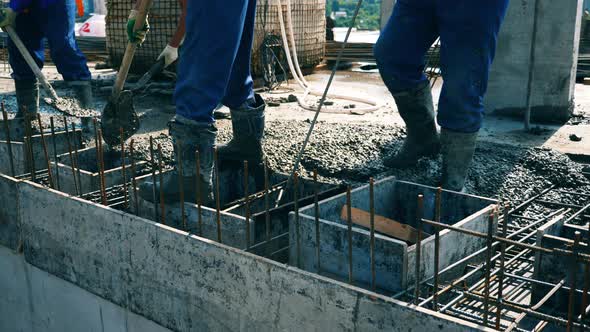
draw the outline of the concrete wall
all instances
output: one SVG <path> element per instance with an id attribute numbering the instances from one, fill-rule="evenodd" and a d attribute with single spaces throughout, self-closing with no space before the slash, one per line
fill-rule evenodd
<path id="1" fill-rule="evenodd" d="M 0 331 L 38 332 L 63 332 L 67 331 L 110 332 L 164 332 L 169 330 L 159 325 L 78 287 L 74 285 L 26 263 L 23 256 L 15 253 L 10 249 L 0 246 L 0 311 Z"/>
<path id="2" fill-rule="evenodd" d="M 270 330 L 305 331 L 380 330 L 403 331 L 414 330 L 418 326 L 427 330 L 450 331 L 478 330 L 478 326 L 397 301 L 293 268 L 145 220 L 141 218 L 77 199 L 27 182 L 19 183 L 19 207 L 26 262 L 59 278 L 70 282 L 90 292 L 170 329 L 186 331 L 263 331 Z M 0 313 L 0 320 L 14 316 L 9 307 L 6 312 Z"/>

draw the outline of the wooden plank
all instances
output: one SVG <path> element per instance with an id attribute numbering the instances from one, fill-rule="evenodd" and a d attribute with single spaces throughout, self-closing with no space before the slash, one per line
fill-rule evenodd
<path id="1" fill-rule="evenodd" d="M 411 226 L 379 215 L 375 215 L 375 231 L 392 237 L 404 241 L 412 243 L 412 244 L 417 242 L 418 234 L 418 230 Z M 352 220 L 354 224 L 368 228 L 370 228 L 370 213 L 361 209 L 351 208 Z M 347 221 L 347 205 L 343 205 L 341 212 L 341 218 L 343 221 Z M 430 236 L 431 235 L 422 231 L 422 239 Z"/>

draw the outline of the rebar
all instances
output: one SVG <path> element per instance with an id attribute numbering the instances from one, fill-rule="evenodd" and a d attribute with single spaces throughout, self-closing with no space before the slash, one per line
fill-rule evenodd
<path id="1" fill-rule="evenodd" d="M 202 218 L 202 197 L 201 178 L 200 155 L 199 151 L 197 150 L 195 151 L 196 163 L 196 201 L 198 212 L 198 228 L 199 236 L 203 236 L 203 232 L 202 225 L 203 227 Z"/>
<path id="2" fill-rule="evenodd" d="M 102 140 L 102 136 L 100 136 L 98 128 L 97 119 L 93 117 L 93 121 L 95 144 L 96 159 L 97 165 L 97 170 L 101 170 L 101 161 L 100 163 L 101 158 L 101 154 L 99 149 L 99 145 Z M 100 190 L 102 191 L 102 182 L 99 181 Z"/>
<path id="3" fill-rule="evenodd" d="M 66 140 L 68 148 L 68 152 L 73 180 L 76 195 L 81 195 L 81 188 L 79 188 L 79 186 L 77 182 L 76 175 L 75 163 L 73 155 L 71 141 L 69 133 L 67 118 L 64 115 L 64 126 L 66 135 Z M 97 151 L 98 153 L 98 149 L 97 147 Z"/>
<path id="4" fill-rule="evenodd" d="M 245 209 L 245 223 L 246 245 L 246 251 L 249 247 L 251 242 L 250 237 L 250 210 L 249 187 L 249 178 L 248 161 L 246 160 L 243 162 L 244 166 L 244 187 Z"/>
<path id="5" fill-rule="evenodd" d="M 376 291 L 376 282 L 375 259 L 375 213 L 374 190 L 374 178 L 371 177 L 369 181 L 369 194 L 370 216 L 370 259 L 371 281 L 371 285 L 372 291 Z"/>
<path id="6" fill-rule="evenodd" d="M 219 243 L 222 243 L 221 217 L 220 189 L 220 182 L 219 165 L 218 150 L 216 146 L 213 149 L 215 173 L 215 189 L 216 211 L 217 235 L 217 239 Z"/>
<path id="7" fill-rule="evenodd" d="M 315 224 L 316 246 L 316 250 L 317 270 L 317 274 L 321 274 L 321 261 L 320 232 L 320 220 L 319 201 L 318 174 L 317 169 L 313 169 L 314 193 L 314 210 Z"/>
<path id="8" fill-rule="evenodd" d="M 9 158 L 9 162 L 11 171 L 11 175 L 12 177 L 16 176 L 16 173 L 14 163 L 12 147 L 12 144 L 10 132 L 10 127 L 7 113 L 5 110 L 4 100 L 0 104 L 2 111 L 4 123 L 4 127 L 6 134 L 6 139 Z"/>
<path id="9" fill-rule="evenodd" d="M 183 230 L 188 231 L 185 212 L 185 207 L 184 202 L 185 204 L 184 180 L 183 168 L 182 149 L 182 144 L 181 140 L 177 140 L 177 163 L 179 194 L 180 203 L 181 211 L 181 219 Z"/>
<path id="10" fill-rule="evenodd" d="M 421 270 L 420 266 L 421 256 L 421 243 L 423 222 L 422 221 L 424 210 L 424 196 L 420 193 L 417 200 L 416 219 L 417 231 L 418 231 L 416 244 L 415 245 L 415 277 L 414 300 L 414 304 L 418 305 L 420 297 L 420 274 Z"/>
<path id="11" fill-rule="evenodd" d="M 166 223 L 166 214 L 164 188 L 163 165 L 163 155 L 162 151 L 161 144 L 157 144 L 158 156 L 159 179 L 160 191 L 160 220 L 163 225 L 167 224 Z"/>
<path id="12" fill-rule="evenodd" d="M 79 157 L 78 150 L 79 150 L 77 142 L 79 142 L 76 137 L 76 127 L 74 123 L 72 123 L 73 144 L 74 148 L 74 156 L 76 168 L 76 175 L 74 176 L 77 176 L 81 194 L 83 190 L 82 189 L 81 172 L 81 168 L 79 162 Z M 81 140 L 80 143 L 81 145 Z"/>
<path id="13" fill-rule="evenodd" d="M 127 209 L 128 207 L 128 192 L 126 168 L 126 160 L 125 143 L 124 132 L 122 127 L 120 129 L 121 145 L 121 149 L 122 171 L 123 185 L 124 191 L 123 189 L 124 199 L 124 208 Z"/>
<path id="14" fill-rule="evenodd" d="M 349 185 L 347 186 L 346 197 L 347 212 L 348 240 L 348 252 L 349 274 L 349 284 L 353 285 L 353 259 L 352 252 L 353 254 L 352 247 L 352 221 L 351 198 L 351 186 Z"/>
<path id="15" fill-rule="evenodd" d="M 270 212 L 269 182 L 269 178 L 267 162 L 265 159 L 263 163 L 264 173 L 264 195 L 265 217 L 265 226 L 266 244 L 266 248 L 267 254 L 271 254 L 270 253 L 271 227 Z"/>
<path id="16" fill-rule="evenodd" d="M 134 140 L 132 139 L 129 147 L 131 163 L 132 181 L 133 190 L 134 196 L 134 205 L 135 215 L 139 215 L 139 206 L 137 188 L 136 171 L 136 167 L 134 155 Z M 155 183 L 154 181 L 154 185 L 155 187 Z"/>
<path id="17" fill-rule="evenodd" d="M 59 164 L 57 154 L 57 146 L 55 132 L 54 122 L 54 118 L 50 116 L 50 125 L 51 135 L 53 146 L 53 155 L 56 167 L 55 166 L 57 190 L 61 190 L 59 172 L 59 168 L 61 168 L 57 165 Z M 9 145 L 9 152 L 11 151 L 10 144 Z"/>
<path id="18" fill-rule="evenodd" d="M 435 237 L 434 244 L 435 242 L 434 257 L 434 269 L 433 300 L 433 310 L 438 312 L 438 298 L 437 293 L 439 289 L 439 277 L 440 243 L 440 229 L 437 227 L 435 227 Z M 435 220 L 440 223 L 441 222 L 442 200 L 442 188 L 438 187 L 436 194 L 435 203 Z"/>
<path id="19" fill-rule="evenodd" d="M 492 212 L 489 217 L 488 222 L 487 250 L 486 251 L 485 274 L 484 303 L 483 324 L 487 326 L 488 325 L 489 307 L 490 282 L 491 272 L 491 262 L 493 247 L 493 232 L 495 216 Z"/>
<path id="20" fill-rule="evenodd" d="M 297 266 L 302 269 L 301 258 L 301 235 L 299 215 L 298 200 L 299 180 L 299 176 L 298 172 L 295 172 L 293 178 L 293 190 L 294 210 L 295 216 L 296 238 L 296 246 Z"/>
<path id="21" fill-rule="evenodd" d="M 506 244 L 501 242 L 500 249 L 500 266 L 498 287 L 498 291 L 497 298 L 498 304 L 496 308 L 496 329 L 500 329 L 500 322 L 502 307 L 504 287 L 504 276 L 506 253 Z M 510 218 L 509 212 L 510 208 L 509 204 L 506 204 L 504 208 L 504 216 L 502 226 L 502 237 L 507 238 L 508 234 L 508 226 Z"/>
<path id="22" fill-rule="evenodd" d="M 99 163 L 100 161 L 99 175 L 101 186 L 101 192 L 102 204 L 107 206 L 106 188 L 105 173 L 104 154 L 102 142 L 102 132 L 100 128 L 98 131 L 99 140 L 98 141 L 98 150 L 100 158 Z"/>
<path id="23" fill-rule="evenodd" d="M 577 254 L 581 237 L 581 233 L 577 230 L 574 235 L 574 243 L 571 251 L 575 254 L 571 257 L 570 276 L 571 278 L 570 285 L 567 320 L 568 318 L 567 327 L 567 332 L 572 331 L 572 325 L 574 314 L 574 307 L 576 287 L 577 261 L 575 255 Z"/>
<path id="24" fill-rule="evenodd" d="M 31 174 L 31 179 L 34 183 L 36 180 L 36 170 L 34 154 L 33 148 L 32 129 L 32 121 L 29 114 L 26 106 L 22 106 L 25 122 L 25 136 L 26 134 L 28 143 L 24 145 L 28 155 L 29 165 L 29 169 L 28 169 Z"/>
<path id="25" fill-rule="evenodd" d="M 152 187 L 152 194 L 154 209 L 154 221 L 159 221 L 158 201 L 157 196 L 158 195 L 156 186 L 157 182 L 156 173 L 157 164 L 156 162 L 154 150 L 153 138 L 151 135 L 149 138 L 149 150 L 151 162 L 151 173 L 153 186 Z"/>
<path id="26" fill-rule="evenodd" d="M 51 164 L 46 143 L 44 134 L 42 129 L 43 127 L 42 126 L 41 117 L 39 113 L 37 113 L 37 118 L 39 127 L 41 128 L 40 133 L 43 151 L 46 162 L 48 175 L 49 182 L 50 188 L 55 189 L 52 173 L 51 168 Z"/>

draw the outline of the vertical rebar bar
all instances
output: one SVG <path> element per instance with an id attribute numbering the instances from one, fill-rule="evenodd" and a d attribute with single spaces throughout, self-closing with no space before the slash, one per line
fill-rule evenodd
<path id="1" fill-rule="evenodd" d="M 161 223 L 165 225 L 166 223 L 166 213 L 165 204 L 164 189 L 163 166 L 163 155 L 162 151 L 161 144 L 157 144 L 158 156 L 158 162 L 159 174 L 160 196 L 160 219 Z"/>
<path id="2" fill-rule="evenodd" d="M 493 229 L 495 217 L 494 213 L 491 213 L 488 220 L 487 245 L 486 253 L 485 272 L 484 297 L 483 319 L 483 323 L 486 327 L 488 325 L 489 307 L 490 283 L 491 267 L 491 262 L 493 247 Z"/>
<path id="3" fill-rule="evenodd" d="M 100 178 L 101 188 L 101 192 L 102 204 L 106 206 L 107 205 L 106 186 L 105 175 L 105 171 L 104 154 L 102 140 L 102 132 L 99 128 L 98 133 L 99 137 L 98 144 L 100 160 L 99 176 Z"/>
<path id="4" fill-rule="evenodd" d="M 40 133 L 43 151 L 46 162 L 48 175 L 49 182 L 50 188 L 55 189 L 52 173 L 51 168 L 51 164 L 50 160 L 47 146 L 44 134 L 42 129 L 43 127 L 42 126 L 41 117 L 39 113 L 37 113 L 37 119 L 39 127 L 41 128 Z"/>
<path id="5" fill-rule="evenodd" d="M 65 131 L 66 141 L 68 148 L 68 154 L 69 156 L 71 169 L 74 185 L 76 195 L 80 195 L 81 194 L 81 190 L 78 185 L 76 177 L 75 161 L 74 160 L 72 149 L 71 141 L 69 133 L 67 118 L 64 115 L 64 125 Z M 98 152 L 98 147 L 97 150 Z"/>
<path id="6" fill-rule="evenodd" d="M 371 281 L 371 286 L 373 291 L 377 290 L 376 289 L 376 282 L 375 259 L 375 213 L 374 190 L 374 178 L 371 177 L 369 181 L 369 197 L 370 219 L 370 259 Z"/>
<path id="7" fill-rule="evenodd" d="M 498 282 L 496 314 L 496 329 L 500 329 L 502 307 L 504 288 L 504 276 L 505 266 L 506 244 L 501 242 L 500 252 L 500 269 L 498 275 L 499 280 Z M 504 215 L 502 229 L 502 237 L 506 238 L 508 235 L 508 229 L 509 217 L 510 205 L 505 203 L 504 210 Z"/>
<path id="8" fill-rule="evenodd" d="M 266 160 L 263 162 L 264 174 L 264 192 L 265 220 L 265 233 L 266 243 L 265 248 L 267 252 L 267 255 L 270 255 L 271 228 L 270 211 L 270 191 L 268 168 Z"/>
<path id="9" fill-rule="evenodd" d="M 347 219 L 348 233 L 347 231 L 348 239 L 348 248 L 349 278 L 349 282 L 352 286 L 353 282 L 353 255 L 352 232 L 352 218 L 351 195 L 352 188 L 349 184 L 347 187 L 346 197 L 347 215 Z"/>
<path id="10" fill-rule="evenodd" d="M 177 140 L 177 151 L 178 149 L 177 158 L 178 184 L 179 188 L 179 195 L 181 211 L 181 218 L 183 230 L 188 231 L 186 220 L 184 202 L 185 204 L 184 182 L 183 178 L 184 178 L 183 170 L 182 147 L 182 142 L 179 140 Z"/>
<path id="11" fill-rule="evenodd" d="M 581 318 L 581 322 L 583 322 L 586 318 L 586 308 L 588 305 L 588 293 L 590 286 L 590 264 L 586 262 L 584 265 L 584 286 L 582 295 Z M 590 222 L 588 225 L 589 228 L 588 233 L 587 246 L 587 250 L 590 250 Z M 582 331 L 584 330 L 582 327 Z"/>
<path id="12" fill-rule="evenodd" d="M 56 181 L 57 189 L 61 191 L 59 172 L 58 160 L 57 153 L 57 145 L 55 133 L 54 118 L 50 116 L 50 125 L 51 135 L 53 146 L 53 155 L 56 167 L 55 169 L 56 173 L 55 175 L 56 177 Z"/>
<path id="13" fill-rule="evenodd" d="M 245 225 L 246 245 L 246 249 L 249 249 L 250 245 L 250 209 L 249 186 L 249 178 L 248 161 L 246 160 L 243 162 L 244 166 L 244 187 L 245 209 Z"/>
<path id="14" fill-rule="evenodd" d="M 200 155 L 199 151 L 197 150 L 195 151 L 196 163 L 196 197 L 197 203 L 196 201 L 198 212 L 198 228 L 199 236 L 203 236 L 202 223 L 202 195 L 201 178 Z"/>
<path id="15" fill-rule="evenodd" d="M 99 134 L 97 120 L 96 118 L 93 118 L 94 133 L 95 143 L 96 160 L 97 166 L 97 170 L 100 170 L 101 166 L 100 159 L 101 161 L 101 155 L 99 149 L 99 142 L 101 142 L 102 138 Z M 99 185 L 101 188 L 101 192 L 102 190 L 102 184 L 99 180 Z"/>
<path id="16" fill-rule="evenodd" d="M 11 140 L 10 129 L 7 112 L 5 110 L 4 101 L 2 101 L 1 105 L 4 123 L 4 127 L 6 134 L 7 149 L 8 149 L 10 169 L 11 169 L 11 176 L 16 176 L 16 173 L 14 163 L 12 148 L 12 144 Z"/>
<path id="17" fill-rule="evenodd" d="M 134 140 L 132 139 L 130 143 L 129 150 L 131 162 L 132 182 L 134 198 L 134 205 L 135 215 L 139 215 L 139 206 L 137 188 L 136 171 L 136 167 L 134 155 Z M 155 183 L 154 181 L 154 185 L 155 187 Z M 153 163 L 153 158 L 152 161 Z"/>
<path id="18" fill-rule="evenodd" d="M 420 274 L 421 270 L 420 266 L 421 256 L 421 246 L 423 222 L 422 222 L 424 207 L 424 195 L 420 194 L 417 199 L 416 219 L 417 235 L 417 241 L 415 245 L 415 279 L 414 300 L 414 304 L 418 305 L 420 294 L 420 280 L 421 282 Z"/>
<path id="19" fill-rule="evenodd" d="M 74 123 L 72 123 L 73 144 L 74 150 L 74 154 L 76 170 L 76 176 L 77 176 L 81 194 L 82 194 L 82 187 L 81 172 L 81 168 L 79 162 L 79 158 L 78 149 L 79 151 L 78 145 L 78 141 L 76 137 L 76 127 Z M 81 140 L 80 143 L 81 145 Z"/>
<path id="20" fill-rule="evenodd" d="M 435 242 L 434 257 L 434 269 L 433 300 L 433 310 L 438 312 L 438 298 L 439 278 L 440 244 L 440 229 L 437 227 L 435 227 L 435 237 L 434 244 Z M 442 201 L 442 188 L 438 186 L 435 201 L 435 221 L 441 223 Z"/>
<path id="21" fill-rule="evenodd" d="M 25 123 L 25 132 L 28 139 L 28 144 L 24 145 L 27 152 L 30 163 L 29 165 L 29 169 L 31 176 L 32 181 L 35 182 L 36 180 L 36 170 L 34 154 L 33 148 L 32 129 L 32 124 L 31 115 L 29 114 L 26 106 L 22 107 L 24 113 Z"/>
<path id="22" fill-rule="evenodd" d="M 568 313 L 567 332 L 573 331 L 573 326 L 574 308 L 576 288 L 577 268 L 577 260 L 579 247 L 579 243 L 581 239 L 581 233 L 577 230 L 574 235 L 574 241 L 572 251 L 570 273 L 571 280 L 570 281 L 570 286 L 568 306 Z M 585 310 L 585 308 L 582 309 Z"/>
<path id="23" fill-rule="evenodd" d="M 315 224 L 316 246 L 317 271 L 319 275 L 321 272 L 321 258 L 320 235 L 320 222 L 319 199 L 319 194 L 318 173 L 316 168 L 313 172 L 314 190 L 314 208 Z"/>
<path id="24" fill-rule="evenodd" d="M 218 150 L 215 146 L 213 152 L 214 156 L 215 178 L 215 189 L 216 211 L 217 233 L 217 239 L 219 243 L 222 243 L 221 216 L 221 212 L 220 191 L 220 186 L 219 182 L 220 180 L 219 171 L 219 167 Z"/>
<path id="25" fill-rule="evenodd" d="M 127 183 L 126 164 L 126 158 L 125 143 L 124 132 L 122 127 L 120 129 L 121 145 L 121 149 L 122 171 L 123 184 L 124 204 L 124 208 L 127 209 L 128 207 Z"/>
<path id="26" fill-rule="evenodd" d="M 149 148 L 151 163 L 151 168 L 152 182 L 153 184 L 152 189 L 152 193 L 154 209 L 154 221 L 158 222 L 159 218 L 158 203 L 157 195 L 158 195 L 156 187 L 157 182 L 156 173 L 157 164 L 156 162 L 154 150 L 153 138 L 151 135 L 149 138 Z"/>
<path id="27" fill-rule="evenodd" d="M 296 238 L 296 246 L 297 264 L 298 268 L 302 268 L 301 245 L 301 232 L 300 227 L 298 199 L 299 181 L 299 173 L 295 171 L 293 178 L 293 192 L 294 210 L 295 216 Z"/>

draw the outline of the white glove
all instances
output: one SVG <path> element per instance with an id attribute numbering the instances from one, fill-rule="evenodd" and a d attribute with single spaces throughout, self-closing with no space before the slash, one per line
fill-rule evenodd
<path id="1" fill-rule="evenodd" d="M 167 67 L 178 59 L 178 48 L 173 47 L 167 44 L 165 48 L 162 52 L 158 57 L 157 60 L 159 60 L 162 58 L 166 59 L 165 60 L 165 67 Z"/>

